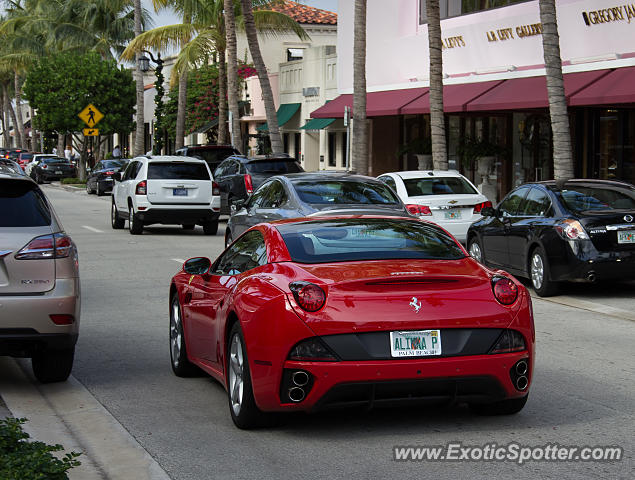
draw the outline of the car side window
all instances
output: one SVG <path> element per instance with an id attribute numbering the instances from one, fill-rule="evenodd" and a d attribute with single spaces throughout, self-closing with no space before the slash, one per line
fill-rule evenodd
<path id="1" fill-rule="evenodd" d="M 267 264 L 266 244 L 260 231 L 255 230 L 249 232 L 240 238 L 232 245 L 228 249 L 217 261 L 213 269 L 213 273 L 217 275 L 236 275 L 263 265 Z"/>
<path id="2" fill-rule="evenodd" d="M 523 211 L 523 216 L 546 216 L 551 206 L 550 200 L 546 192 L 538 188 L 534 187 L 530 191 L 525 200 Z"/>
<path id="3" fill-rule="evenodd" d="M 130 162 L 130 163 L 126 169 L 122 178 L 122 181 L 130 180 L 131 178 L 135 178 L 132 176 L 132 172 L 135 171 L 137 162 Z M 135 175 L 136 177 L 136 172 Z"/>
<path id="4" fill-rule="evenodd" d="M 282 205 L 287 202 L 287 196 L 284 188 L 282 184 L 278 181 L 273 181 L 268 187 L 263 194 L 261 201 L 259 203 L 259 208 L 271 208 L 273 209 L 278 208 Z"/>
<path id="5" fill-rule="evenodd" d="M 523 201 L 526 195 L 529 190 L 529 187 L 521 187 L 507 195 L 507 196 L 501 203 L 498 208 L 501 213 L 503 217 L 509 217 L 516 216 Z"/>
<path id="6" fill-rule="evenodd" d="M 386 184 L 391 188 L 392 188 L 395 193 L 397 192 L 396 184 L 395 180 L 391 177 L 387 176 L 383 176 L 378 178 Z"/>

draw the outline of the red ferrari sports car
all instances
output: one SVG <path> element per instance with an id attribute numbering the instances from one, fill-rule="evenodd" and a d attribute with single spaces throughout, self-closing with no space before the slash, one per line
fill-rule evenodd
<path id="1" fill-rule="evenodd" d="M 530 296 L 524 286 L 506 272 L 490 270 L 473 260 L 454 238 L 435 224 L 407 218 L 354 216 L 297 219 L 254 226 L 233 242 L 214 262 L 202 257 L 189 259 L 172 280 L 170 288 L 170 347 L 172 367 L 177 376 L 188 376 L 197 366 L 221 382 L 228 392 L 230 415 L 239 429 L 258 426 L 266 412 L 311 411 L 343 406 L 372 406 L 403 402 L 467 402 L 475 412 L 486 414 L 513 414 L 524 408 L 532 377 L 535 337 Z"/>

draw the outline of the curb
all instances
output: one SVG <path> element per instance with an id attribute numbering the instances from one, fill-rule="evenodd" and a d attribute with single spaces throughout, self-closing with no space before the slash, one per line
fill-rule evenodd
<path id="1" fill-rule="evenodd" d="M 72 376 L 65 382 L 50 384 L 39 384 L 26 373 L 23 362 L 7 357 L 0 357 L 0 393 L 12 415 L 17 418 L 26 417 L 28 421 L 23 428 L 34 439 L 50 444 L 62 444 L 67 452 L 72 451 L 83 452 L 79 458 L 81 465 L 68 471 L 70 480 L 95 480 L 100 479 L 127 480 L 131 478 L 147 480 L 171 480 L 166 472 L 110 413 Z"/>

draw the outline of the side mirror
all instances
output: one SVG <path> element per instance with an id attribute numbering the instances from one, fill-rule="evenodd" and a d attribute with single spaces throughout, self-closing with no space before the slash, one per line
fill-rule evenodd
<path id="1" fill-rule="evenodd" d="M 496 217 L 496 210 L 492 207 L 483 207 L 480 213 L 484 217 Z"/>
<path id="2" fill-rule="evenodd" d="M 246 202 L 246 200 L 242 199 L 232 200 L 230 207 L 231 212 L 232 216 L 234 214 L 245 206 Z"/>
<path id="3" fill-rule="evenodd" d="M 203 257 L 197 257 L 189 259 L 185 262 L 183 266 L 183 270 L 187 273 L 193 275 L 202 275 L 208 272 L 211 266 L 211 260 L 207 258 Z"/>
<path id="4" fill-rule="evenodd" d="M 121 182 L 122 177 L 122 173 L 120 172 L 115 172 L 113 175 L 114 180 L 120 182 Z"/>

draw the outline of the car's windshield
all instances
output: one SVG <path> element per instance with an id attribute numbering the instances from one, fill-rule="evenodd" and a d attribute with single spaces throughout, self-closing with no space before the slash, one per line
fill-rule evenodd
<path id="1" fill-rule="evenodd" d="M 48 205 L 39 189 L 30 181 L 18 180 L 20 181 L 0 179 L 0 227 L 33 227 L 50 225 L 52 217 Z"/>
<path id="2" fill-rule="evenodd" d="M 206 161 L 210 166 L 213 169 L 218 165 L 226 158 L 234 154 L 234 148 L 220 148 L 208 149 L 202 148 L 198 149 L 194 148 L 189 150 L 188 156 L 199 158 Z"/>
<path id="3" fill-rule="evenodd" d="M 464 194 L 479 194 L 465 179 L 458 177 L 425 177 L 423 178 L 413 178 L 403 179 L 406 190 L 409 197 L 429 195 Z"/>
<path id="4" fill-rule="evenodd" d="M 558 193 L 566 207 L 575 212 L 595 210 L 610 210 L 635 209 L 635 189 L 618 186 L 601 186 L 579 185 L 567 185 Z"/>
<path id="5" fill-rule="evenodd" d="M 315 181 L 294 181 L 293 185 L 298 195 L 302 201 L 309 204 L 326 205 L 358 204 L 361 205 L 392 205 L 400 203 L 398 199 L 389 187 L 381 183 L 371 183 L 356 181 L 327 179 Z"/>
<path id="6" fill-rule="evenodd" d="M 465 257 L 464 252 L 449 235 L 436 226 L 412 220 L 382 219 L 335 219 L 283 224 L 277 226 L 284 240 L 293 261 L 308 264 L 350 261 L 396 259 L 432 259 L 457 260 Z"/>
<path id="7" fill-rule="evenodd" d="M 303 171 L 299 164 L 294 160 L 290 159 L 288 160 L 272 160 L 262 161 L 262 160 L 250 162 L 246 164 L 246 168 L 249 173 L 252 174 L 266 173 L 277 174 L 298 173 Z"/>
<path id="8" fill-rule="evenodd" d="M 51 158 L 45 158 L 41 160 L 42 163 L 51 164 L 67 164 L 71 163 L 67 159 L 58 157 L 53 157 Z"/>
<path id="9" fill-rule="evenodd" d="M 103 161 L 102 164 L 104 169 L 119 169 L 126 166 L 127 162 L 120 161 L 116 160 L 106 160 L 108 161 Z"/>
<path id="10" fill-rule="evenodd" d="M 149 164 L 148 169 L 148 179 L 194 180 L 211 180 L 205 163 L 185 163 L 177 162 L 173 163 L 159 162 L 154 162 Z"/>

